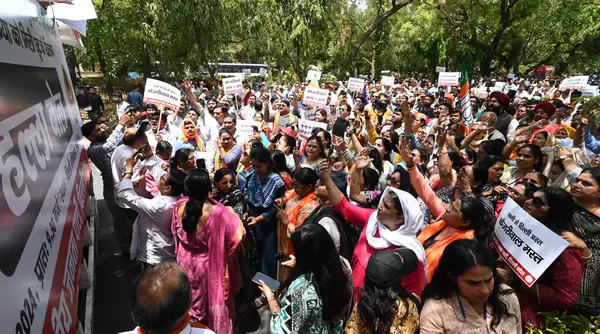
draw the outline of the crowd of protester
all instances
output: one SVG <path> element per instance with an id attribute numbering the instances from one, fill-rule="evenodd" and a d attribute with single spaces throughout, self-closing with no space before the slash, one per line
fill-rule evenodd
<path id="1" fill-rule="evenodd" d="M 116 237 L 123 254 L 144 270 L 134 285 L 130 309 L 139 333 L 206 332 L 245 333 L 240 320 L 247 311 L 264 307 L 270 312 L 269 329 L 274 333 L 521 333 L 531 326 L 543 326 L 546 311 L 568 312 L 589 316 L 600 312 L 600 155 L 600 130 L 582 114 L 578 90 L 561 90 L 556 79 L 498 78 L 503 87 L 476 79 L 470 84 L 470 113 L 460 101 L 457 86 L 446 90 L 432 82 L 409 78 L 389 87 L 367 80 L 362 91 L 350 91 L 342 82 L 320 85 L 329 91 L 327 106 L 303 105 L 303 92 L 310 82 L 278 86 L 261 84 L 255 91 L 245 84 L 243 93 L 231 96 L 200 82 L 184 81 L 179 111 L 143 103 L 143 87 L 137 87 L 125 97 L 117 91 L 113 96 L 120 123 L 113 128 L 102 114 L 82 126 L 83 135 L 89 140 L 88 155 L 102 174 L 105 199 L 113 218 Z M 522 282 L 500 258 L 492 240 L 495 221 L 508 198 L 570 244 L 531 287 Z M 298 126 L 304 118 L 321 123 L 309 136 L 302 136 Z M 245 135 L 236 128 L 238 121 L 256 120 L 252 135 Z M 257 272 L 273 280 L 253 280 Z"/>

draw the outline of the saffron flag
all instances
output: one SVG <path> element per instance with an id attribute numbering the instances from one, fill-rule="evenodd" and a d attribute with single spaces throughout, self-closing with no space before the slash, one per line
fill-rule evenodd
<path id="1" fill-rule="evenodd" d="M 460 105 L 462 110 L 462 114 L 464 122 L 464 124 L 468 127 L 472 125 L 474 120 L 473 117 L 473 113 L 471 108 L 470 95 L 470 87 L 468 79 L 468 71 L 466 65 L 463 65 L 462 67 L 460 83 L 460 96 L 459 94 L 460 101 Z"/>

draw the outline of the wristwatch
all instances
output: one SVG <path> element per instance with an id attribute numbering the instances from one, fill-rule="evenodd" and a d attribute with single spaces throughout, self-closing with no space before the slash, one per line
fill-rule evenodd
<path id="1" fill-rule="evenodd" d="M 131 170 L 125 170 L 123 173 L 123 177 L 126 175 L 131 174 L 129 175 L 133 175 L 133 171 Z"/>

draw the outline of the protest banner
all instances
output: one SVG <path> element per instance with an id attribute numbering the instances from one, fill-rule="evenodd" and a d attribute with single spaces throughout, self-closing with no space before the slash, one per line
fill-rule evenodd
<path id="1" fill-rule="evenodd" d="M 146 103 L 160 104 L 165 106 L 172 110 L 176 111 L 179 110 L 179 106 L 181 95 L 180 90 L 173 86 L 161 81 L 153 79 L 147 79 L 144 93 L 144 97 L 143 102 Z"/>
<path id="2" fill-rule="evenodd" d="M 507 78 L 510 79 L 514 79 L 515 78 L 515 74 L 513 73 L 511 73 L 507 75 Z"/>
<path id="3" fill-rule="evenodd" d="M 263 76 L 267 76 L 268 74 L 268 70 L 265 68 L 260 68 L 259 73 L 259 74 Z"/>
<path id="4" fill-rule="evenodd" d="M 77 313 L 83 242 L 86 219 L 87 190 L 90 172 L 80 127 L 82 122 L 57 26 L 51 29 L 44 17 L 8 17 L 0 15 L 0 26 L 13 30 L 12 34 L 0 34 L 0 95 L 3 105 L 0 109 L 1 149 L 0 167 L 2 171 L 0 205 L 4 224 L 0 224 L 0 289 L 3 300 L 0 304 L 0 327 L 4 333 L 76 333 L 79 321 Z"/>
<path id="5" fill-rule="evenodd" d="M 223 78 L 223 86 L 225 94 L 235 94 L 243 92 L 243 87 L 242 78 L 237 76 L 233 77 L 227 78 Z"/>
<path id="6" fill-rule="evenodd" d="M 311 121 L 303 119 L 299 119 L 298 121 L 299 133 L 300 137 L 303 138 L 304 142 L 306 142 L 307 138 L 311 137 L 313 133 L 311 133 L 314 128 L 320 128 L 327 129 L 327 123 L 326 123 Z"/>
<path id="7" fill-rule="evenodd" d="M 438 82 L 438 87 L 441 86 L 458 86 L 459 82 L 460 72 L 441 72 L 439 73 Z"/>
<path id="8" fill-rule="evenodd" d="M 321 77 L 322 73 L 321 71 L 311 70 L 309 70 L 307 74 L 306 81 L 310 81 L 314 80 L 315 81 L 319 81 Z"/>
<path id="9" fill-rule="evenodd" d="M 446 71 L 446 67 L 436 66 L 436 73 L 446 72 L 444 71 Z"/>
<path id="10" fill-rule="evenodd" d="M 395 82 L 395 78 L 392 76 L 382 76 L 381 79 L 381 84 L 384 86 L 394 86 Z"/>
<path id="11" fill-rule="evenodd" d="M 590 76 L 575 76 L 563 80 L 560 85 L 560 89 L 564 90 L 565 89 L 576 89 L 580 90 L 585 88 L 588 84 L 587 85 L 589 77 Z"/>
<path id="12" fill-rule="evenodd" d="M 362 90 L 364 86 L 364 80 L 359 78 L 354 78 L 350 77 L 348 81 L 348 89 L 354 91 L 362 91 Z"/>
<path id="13" fill-rule="evenodd" d="M 555 233 L 531 216 L 516 203 L 512 199 L 508 198 L 499 216 L 494 228 L 493 242 L 497 251 L 502 258 L 527 286 L 531 287 L 536 281 L 570 243 Z"/>
<path id="14" fill-rule="evenodd" d="M 496 82 L 494 86 L 492 87 L 490 87 L 490 92 L 500 91 L 501 93 L 504 89 L 506 84 L 505 82 Z"/>
<path id="15" fill-rule="evenodd" d="M 242 139 L 242 141 L 245 141 L 250 138 L 254 136 L 254 132 L 253 127 L 254 127 L 258 128 L 259 127 L 261 123 L 257 121 L 249 120 L 238 120 L 236 126 L 236 134 L 238 138 Z"/>
<path id="16" fill-rule="evenodd" d="M 325 106 L 327 103 L 327 99 L 329 95 L 329 91 L 325 89 L 316 88 L 312 87 L 306 87 L 304 93 L 303 104 L 311 105 L 316 106 Z"/>
<path id="17" fill-rule="evenodd" d="M 302 118 L 307 120 L 314 121 L 316 114 L 316 109 L 311 109 L 309 110 L 305 110 L 302 116 Z"/>
<path id="18" fill-rule="evenodd" d="M 582 91 L 582 96 L 587 97 L 591 97 L 600 95 L 599 88 L 599 86 L 586 86 Z"/>
<path id="19" fill-rule="evenodd" d="M 243 69 L 242 71 L 244 75 L 250 75 L 251 73 L 251 69 Z"/>

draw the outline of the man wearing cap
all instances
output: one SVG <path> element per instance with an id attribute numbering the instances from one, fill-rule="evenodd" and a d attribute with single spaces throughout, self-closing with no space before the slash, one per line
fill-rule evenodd
<path id="1" fill-rule="evenodd" d="M 515 118 L 508 114 L 505 110 L 509 107 L 510 103 L 509 97 L 505 94 L 498 91 L 496 91 L 490 94 L 490 100 L 488 106 L 488 110 L 494 112 L 497 116 L 496 129 L 506 137 L 508 133 L 514 133 L 519 124 L 519 123 Z"/>
<path id="2" fill-rule="evenodd" d="M 376 326 L 378 330 L 389 325 L 388 333 L 414 333 L 419 331 L 419 312 L 421 304 L 418 298 L 399 285 L 405 276 L 415 271 L 418 266 L 418 259 L 414 251 L 406 248 L 394 250 L 380 250 L 373 254 L 369 259 L 366 270 L 366 277 L 362 295 L 353 310 L 344 332 L 350 334 L 369 333 L 371 326 Z M 392 308 L 396 310 L 392 319 L 388 319 L 383 323 L 376 318 L 380 311 Z M 375 319 L 370 318 L 376 323 L 365 324 L 362 319 L 370 319 L 361 315 L 361 311 L 365 310 L 376 315 Z M 396 300 L 382 299 L 377 298 L 386 292 L 398 296 Z"/>

